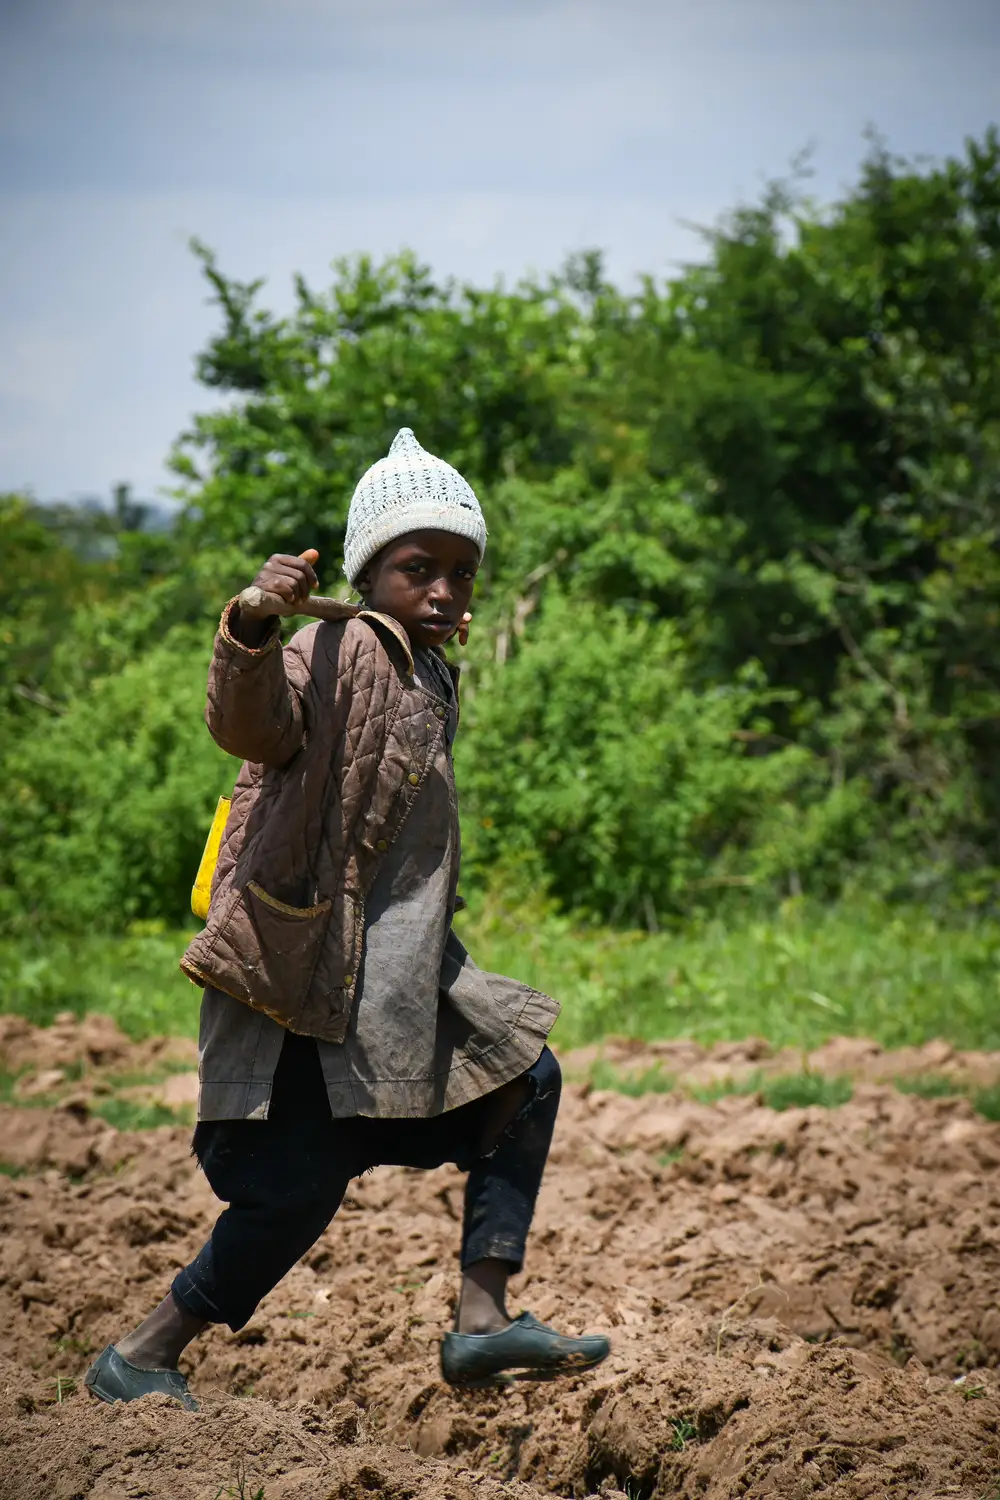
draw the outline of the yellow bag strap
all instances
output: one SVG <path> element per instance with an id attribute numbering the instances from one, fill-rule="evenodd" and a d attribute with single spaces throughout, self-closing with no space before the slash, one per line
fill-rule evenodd
<path id="1" fill-rule="evenodd" d="M 220 795 L 202 855 L 191 896 L 191 908 L 194 915 L 203 921 L 207 919 L 210 903 L 212 884 L 222 839 L 231 806 L 231 798 Z"/>

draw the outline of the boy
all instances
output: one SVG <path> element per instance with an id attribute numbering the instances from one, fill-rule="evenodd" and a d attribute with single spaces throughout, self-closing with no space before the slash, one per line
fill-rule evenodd
<path id="1" fill-rule="evenodd" d="M 109 1402 L 161 1390 L 197 1409 L 177 1362 L 185 1346 L 213 1321 L 241 1329 L 259 1302 L 327 1228 L 352 1178 L 380 1163 L 432 1168 L 451 1160 L 468 1172 L 461 1256 L 462 1282 L 455 1327 L 441 1342 L 444 1380 L 465 1387 L 591 1368 L 610 1352 L 605 1337 L 567 1338 L 524 1314 L 512 1321 L 504 1305 L 507 1278 L 519 1269 L 558 1109 L 561 1077 L 546 1039 L 559 1010 L 553 1000 L 512 980 L 479 971 L 453 932 L 460 854 L 451 747 L 458 720 L 458 676 L 440 649 L 467 629 L 467 612 L 488 535 L 478 501 L 465 480 L 403 429 L 354 491 L 345 538 L 345 572 L 363 601 L 340 621 L 308 625 L 280 648 L 277 613 L 293 614 L 315 585 L 315 552 L 270 558 L 255 580 L 266 599 L 258 611 L 232 600 L 223 614 L 209 676 L 207 723 L 218 744 L 243 758 L 217 866 L 207 924 L 181 960 L 183 969 L 202 987 L 199 1119 L 193 1147 L 216 1195 L 227 1203 L 207 1243 L 140 1327 L 101 1354 L 85 1378 L 92 1393 Z"/>

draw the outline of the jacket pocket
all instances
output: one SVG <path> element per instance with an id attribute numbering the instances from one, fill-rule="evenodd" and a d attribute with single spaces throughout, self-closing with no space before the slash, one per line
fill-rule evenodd
<path id="1" fill-rule="evenodd" d="M 307 908 L 295 907 L 271 895 L 256 882 L 250 882 L 236 902 L 220 936 L 220 947 L 227 948 L 239 963 L 245 1000 L 287 1026 L 298 1014 L 326 937 L 332 903 L 329 899 Z"/>
<path id="2" fill-rule="evenodd" d="M 294 931 L 297 925 L 329 912 L 333 903 L 329 899 L 312 906 L 304 908 L 290 905 L 270 895 L 257 882 L 251 881 L 247 889 L 258 904 L 269 911 L 277 913 L 282 917 L 291 920 L 290 932 Z"/>

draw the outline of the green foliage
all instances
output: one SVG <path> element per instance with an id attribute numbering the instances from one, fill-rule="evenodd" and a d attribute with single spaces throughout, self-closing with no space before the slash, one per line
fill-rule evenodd
<path id="1" fill-rule="evenodd" d="M 1000 1086 L 996 1084 L 970 1090 L 965 1084 L 944 1076 L 931 1074 L 895 1079 L 895 1087 L 901 1091 L 927 1099 L 968 1097 L 975 1111 L 990 1121 L 1000 1121 Z"/>
<path id="2" fill-rule="evenodd" d="M 803 1071 L 797 1074 L 769 1076 L 756 1072 L 744 1078 L 726 1079 L 708 1087 L 690 1089 L 690 1097 L 710 1105 L 725 1097 L 759 1095 L 761 1104 L 776 1111 L 807 1107 L 836 1108 L 849 1102 L 854 1095 L 851 1078 Z M 641 1097 L 648 1093 L 664 1093 L 677 1091 L 676 1080 L 653 1069 L 639 1075 L 624 1073 L 599 1060 L 590 1071 L 588 1079 L 592 1087 L 616 1091 L 630 1097 Z M 927 1099 L 970 1097 L 968 1087 L 936 1075 L 918 1075 L 912 1078 L 896 1079 L 894 1085 L 899 1091 Z M 993 1122 L 1000 1121 L 1000 1086 L 994 1085 L 971 1091 L 971 1103 L 978 1114 Z M 684 1157 L 683 1149 L 663 1153 L 658 1159 L 660 1166 L 670 1165 Z"/>
<path id="3" fill-rule="evenodd" d="M 863 812 L 851 798 L 830 791 L 828 766 L 801 747 L 781 746 L 764 756 L 748 755 L 748 740 L 768 737 L 773 700 L 756 669 L 745 666 L 731 680 L 704 692 L 693 686 L 690 656 L 675 625 L 570 598 L 553 588 L 535 630 L 512 660 L 484 674 L 467 715 L 467 737 L 457 751 L 466 820 L 466 855 L 472 874 L 484 876 L 500 857 L 527 860 L 562 903 L 656 928 L 659 914 L 688 908 L 713 889 L 776 879 L 795 866 L 810 873 L 841 860 Z M 809 810 L 822 801 L 818 835 Z"/>
<path id="4" fill-rule="evenodd" d="M 4 916 L 56 927 L 115 926 L 133 918 L 179 917 L 184 910 L 216 797 L 231 787 L 237 764 L 211 744 L 202 721 L 207 653 L 190 628 L 180 626 L 116 674 L 95 679 L 86 695 L 73 697 L 62 715 L 36 724 L 19 739 L 6 758 L 5 838 L 0 857 L 6 901 L 18 904 Z"/>
<path id="5" fill-rule="evenodd" d="M 462 469 L 481 492 L 492 532 L 466 665 L 460 768 L 472 893 L 505 871 L 580 919 L 656 929 L 717 914 L 722 932 L 741 931 L 787 896 L 831 897 L 860 888 L 935 911 L 992 905 L 1000 845 L 1000 138 L 992 130 L 953 160 L 915 167 L 872 142 L 855 188 L 824 211 L 782 183 L 705 233 L 705 260 L 664 285 L 647 278 L 634 293 L 610 286 L 594 253 L 574 258 L 559 275 L 505 289 L 439 284 L 411 255 L 337 262 L 329 289 L 297 285 L 293 311 L 278 317 L 261 305 L 261 284 L 234 282 L 197 246 L 221 319 L 197 366 L 204 383 L 227 398 L 178 440 L 173 458 L 186 508 L 169 535 L 148 535 L 124 491 L 109 516 L 2 499 L 0 581 L 0 924 L 7 932 L 126 928 L 135 918 L 180 924 L 215 796 L 231 785 L 234 767 L 212 749 L 200 721 L 206 659 L 219 609 L 269 552 L 318 544 L 327 588 L 338 588 L 342 533 L 354 482 L 403 424 Z M 803 979 L 799 1007 L 851 1017 L 847 954 L 834 989 Z M 635 1016 L 656 1013 L 661 980 L 639 960 L 627 986 Z M 971 952 L 965 933 L 945 953 Z"/>
<path id="6" fill-rule="evenodd" d="M 0 587 L 6 622 L 0 633 L 0 772 L 5 790 L 0 809 L 0 926 L 8 930 L 101 927 L 118 930 L 135 918 L 183 920 L 214 800 L 231 786 L 237 765 L 213 746 L 203 726 L 204 686 L 212 634 L 221 604 L 246 576 L 250 561 L 234 547 L 206 554 L 184 538 L 116 533 L 89 512 L 34 507 L 16 496 L 0 500 L 4 539 Z"/>
<path id="7" fill-rule="evenodd" d="M 708 1087 L 694 1090 L 692 1095 L 703 1102 L 711 1103 L 730 1095 L 758 1095 L 765 1106 L 780 1112 L 790 1108 L 803 1108 L 814 1106 L 825 1108 L 835 1108 L 850 1101 L 853 1095 L 853 1087 L 850 1078 L 803 1071 L 795 1074 L 770 1076 L 757 1072 L 740 1079 L 727 1079 Z"/>
<path id="8" fill-rule="evenodd" d="M 336 554 L 353 481 L 405 421 L 483 488 L 493 533 L 467 678 L 474 693 L 462 749 L 475 866 L 526 855 L 559 899 L 619 920 L 652 920 L 696 908 L 734 882 L 821 893 L 840 885 L 849 866 L 877 862 L 885 885 L 899 892 L 983 899 L 997 858 L 997 718 L 998 476 L 1000 472 L 1000 145 L 992 132 L 958 159 L 919 171 L 873 144 L 854 193 L 824 214 L 780 184 L 706 235 L 707 260 L 662 289 L 650 280 L 633 296 L 607 285 L 594 256 L 571 263 L 560 277 L 508 291 L 437 286 L 414 260 L 341 263 L 329 294 L 299 286 L 296 311 L 280 320 L 257 307 L 258 288 L 229 282 L 203 251 L 225 324 L 203 358 L 204 377 L 236 394 L 235 405 L 200 422 L 178 453 L 204 538 L 249 546 L 316 541 Z M 580 712 L 539 705 L 560 670 L 580 691 Z M 698 709 L 704 721 L 676 778 L 678 746 Z M 622 765 L 633 723 L 635 775 Z M 638 838 L 641 810 L 655 826 Z M 651 767 L 661 737 L 665 766 Z"/>
<path id="9" fill-rule="evenodd" d="M 236 538 L 259 553 L 315 545 L 336 565 L 351 495 L 361 472 L 385 451 L 399 426 L 415 426 L 428 449 L 446 454 L 475 484 L 489 486 L 501 475 L 522 469 L 550 473 L 568 458 L 559 397 L 566 380 L 567 351 L 583 318 L 562 284 L 524 285 L 512 293 L 435 285 L 428 269 L 407 253 L 376 266 L 367 256 L 335 262 L 336 281 L 327 293 L 314 292 L 299 277 L 294 314 L 277 319 L 256 305 L 261 283 L 240 284 L 222 275 L 210 250 L 196 245 L 223 320 L 223 329 L 199 359 L 203 383 L 234 394 L 236 400 L 216 413 L 199 417 L 175 451 L 174 464 L 197 511 L 196 530 L 203 541 L 229 546 Z"/>

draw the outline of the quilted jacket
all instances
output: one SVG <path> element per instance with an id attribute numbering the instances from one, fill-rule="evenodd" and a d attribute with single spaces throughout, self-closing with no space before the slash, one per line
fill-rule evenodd
<path id="1" fill-rule="evenodd" d="M 448 706 L 413 680 L 413 656 L 404 629 L 391 618 L 345 605 L 343 620 L 310 623 L 282 649 L 276 628 L 258 649 L 245 647 L 230 630 L 235 600 L 225 607 L 209 673 L 206 721 L 216 743 L 245 761 L 238 777 L 217 864 L 206 926 L 188 947 L 180 966 L 196 983 L 213 986 L 266 1013 L 290 1030 L 338 1044 L 344 1039 L 353 1005 L 364 930 L 364 904 L 382 860 L 420 794 L 425 773 L 444 734 Z"/>

